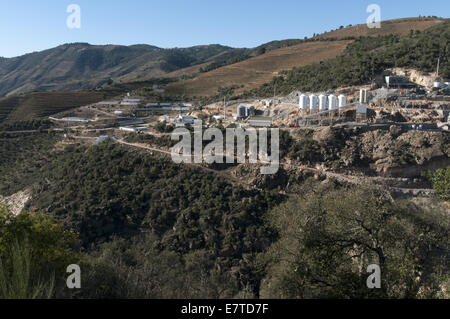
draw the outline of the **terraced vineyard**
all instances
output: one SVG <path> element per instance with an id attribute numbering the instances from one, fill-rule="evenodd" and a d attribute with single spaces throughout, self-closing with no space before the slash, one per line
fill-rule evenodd
<path id="1" fill-rule="evenodd" d="M 185 90 L 187 95 L 194 96 L 207 96 L 215 94 L 219 87 L 233 86 L 243 86 L 237 92 L 255 88 L 271 80 L 280 71 L 310 64 L 333 58 L 343 53 L 346 47 L 351 41 L 323 41 L 319 42 L 309 42 L 300 44 L 271 51 L 270 52 L 247 60 L 220 68 L 200 75 L 193 79 L 182 82 L 173 83 L 168 86 L 168 91 L 175 94 L 181 94 Z"/>
<path id="2" fill-rule="evenodd" d="M 446 20 L 434 18 L 406 18 L 387 21 L 383 21 L 380 29 L 370 29 L 365 25 L 352 26 L 324 33 L 315 37 L 318 40 L 332 39 L 341 41 L 328 41 L 306 42 L 294 45 L 283 47 L 243 61 L 222 67 L 206 73 L 199 74 L 195 78 L 170 84 L 167 89 L 169 93 L 180 95 L 185 92 L 190 96 L 210 96 L 216 94 L 219 87 L 227 87 L 234 86 L 238 88 L 234 93 L 238 94 L 256 88 L 271 81 L 273 77 L 277 75 L 282 71 L 322 62 L 342 55 L 348 44 L 354 39 L 364 36 L 373 36 L 373 37 L 390 35 L 407 36 L 412 29 L 422 31 L 439 24 Z M 176 74 L 181 74 L 181 70 Z"/>
<path id="3" fill-rule="evenodd" d="M 73 108 L 100 101 L 105 97 L 105 93 L 93 91 L 77 91 L 75 92 L 35 92 L 18 96 L 0 98 L 0 121 L 11 120 L 9 121 L 20 120 L 27 120 L 44 117 Z"/>

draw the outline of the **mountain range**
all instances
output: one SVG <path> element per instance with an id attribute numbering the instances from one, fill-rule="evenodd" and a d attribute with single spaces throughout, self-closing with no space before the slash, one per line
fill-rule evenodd
<path id="1" fill-rule="evenodd" d="M 0 96 L 32 91 L 53 90 L 68 90 L 91 89 L 103 84 L 112 78 L 118 81 L 130 81 L 140 77 L 158 77 L 170 72 L 197 64 L 216 61 L 240 54 L 243 50 L 228 47 L 220 45 L 206 45 L 187 48 L 163 49 L 149 45 L 134 45 L 130 46 L 110 45 L 92 45 L 84 43 L 65 44 L 45 51 L 32 53 L 13 58 L 0 58 Z"/>
<path id="2" fill-rule="evenodd" d="M 113 45 L 93 45 L 86 43 L 64 44 L 54 48 L 13 58 L 0 58 L 0 96 L 11 96 L 34 91 L 68 91 L 89 90 L 101 87 L 106 83 L 124 83 L 155 78 L 168 77 L 185 80 L 176 82 L 168 88 L 172 91 L 189 90 L 195 95 L 210 95 L 215 93 L 218 86 L 236 85 L 246 89 L 250 89 L 268 81 L 280 71 L 329 59 L 341 54 L 352 37 L 384 35 L 388 34 L 405 35 L 411 30 L 424 30 L 442 22 L 443 19 L 427 17 L 429 18 L 408 18 L 384 21 L 381 29 L 369 29 L 364 25 L 342 27 L 317 35 L 312 39 L 320 42 L 309 43 L 299 39 L 273 41 L 254 48 L 233 48 L 217 44 L 181 48 L 165 49 L 150 45 L 142 44 L 129 46 Z M 331 43 L 323 39 L 343 40 Z"/>

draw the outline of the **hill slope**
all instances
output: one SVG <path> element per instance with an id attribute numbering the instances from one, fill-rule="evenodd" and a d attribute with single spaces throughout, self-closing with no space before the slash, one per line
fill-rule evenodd
<path id="1" fill-rule="evenodd" d="M 291 40 L 287 43 L 282 43 L 275 41 L 269 44 L 278 44 L 280 48 L 272 50 L 265 54 L 250 58 L 246 60 L 219 68 L 206 73 L 201 73 L 193 79 L 177 83 L 173 83 L 168 86 L 168 91 L 179 95 L 184 91 L 191 96 L 209 96 L 214 95 L 219 87 L 235 86 L 239 88 L 234 93 L 239 93 L 256 88 L 270 81 L 273 77 L 283 71 L 316 63 L 335 58 L 343 53 L 349 43 L 361 36 L 379 36 L 390 35 L 403 36 L 409 34 L 410 30 L 418 30 L 422 31 L 442 23 L 443 19 L 429 18 L 406 18 L 394 20 L 383 21 L 380 29 L 370 29 L 365 25 L 353 26 L 325 33 L 308 40 Z M 338 41 L 324 41 L 328 39 L 337 40 Z"/>
<path id="2" fill-rule="evenodd" d="M 241 62 L 225 66 L 206 73 L 202 73 L 193 79 L 182 82 L 177 82 L 169 85 L 167 89 L 171 93 L 179 94 L 185 89 L 187 94 L 191 96 L 206 96 L 216 94 L 218 87 L 239 86 L 244 86 L 236 92 L 255 88 L 271 80 L 280 71 L 290 69 L 294 67 L 302 66 L 336 57 L 344 52 L 345 48 L 351 41 L 329 41 L 325 42 L 309 42 L 282 48 L 274 50 L 262 55 L 245 60 Z"/>
<path id="3" fill-rule="evenodd" d="M 387 69 L 397 67 L 412 69 L 434 75 L 437 62 L 440 57 L 440 76 L 445 79 L 450 77 L 450 66 L 448 58 L 450 52 L 450 48 L 448 40 L 450 36 L 450 19 L 429 28 L 422 32 L 413 32 L 405 36 L 390 35 L 373 37 L 363 37 L 355 39 L 347 48 L 344 54 L 334 59 L 329 60 L 323 63 L 317 63 L 295 68 L 288 71 L 280 72 L 280 76 L 256 89 L 245 92 L 242 97 L 255 96 L 253 97 L 272 96 L 275 83 L 279 93 L 287 94 L 295 90 L 306 91 L 321 91 L 346 86 L 370 84 L 374 81 L 381 85 L 383 81 L 382 72 Z"/>
<path id="4" fill-rule="evenodd" d="M 74 92 L 34 92 L 25 94 L 18 96 L 13 96 L 0 98 L 0 122 L 7 120 L 30 120 L 36 118 L 48 116 L 62 111 L 100 101 L 106 96 L 103 92 L 89 91 L 78 91 Z"/>
<path id="5" fill-rule="evenodd" d="M 410 30 L 418 30 L 423 31 L 440 23 L 444 20 L 436 18 L 419 18 L 415 17 L 413 18 L 405 18 L 392 20 L 382 21 L 381 28 L 374 28 L 372 29 L 368 28 L 366 24 L 362 24 L 327 32 L 319 35 L 315 38 L 338 38 L 368 36 L 381 36 L 393 34 L 393 35 L 404 36 L 409 34 Z"/>
<path id="6" fill-rule="evenodd" d="M 130 81 L 140 77 L 158 77 L 175 70 L 206 62 L 212 62 L 218 59 L 222 59 L 223 55 L 230 56 L 240 54 L 241 50 L 219 45 L 208 45 L 177 49 L 162 49 L 147 45 L 122 46 L 112 45 L 100 46 L 81 43 L 61 45 L 55 48 L 18 57 L 0 60 L 0 96 L 39 90 L 68 90 L 91 89 L 103 84 L 110 78 L 116 81 Z"/>

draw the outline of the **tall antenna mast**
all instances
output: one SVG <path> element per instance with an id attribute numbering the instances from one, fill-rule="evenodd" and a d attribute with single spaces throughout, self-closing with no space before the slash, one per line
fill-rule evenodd
<path id="1" fill-rule="evenodd" d="M 275 103 L 276 91 L 276 82 L 274 82 L 274 92 L 273 103 L 273 107 L 275 107 Z"/>
<path id="2" fill-rule="evenodd" d="M 226 95 L 224 95 L 224 122 L 226 119 Z"/>

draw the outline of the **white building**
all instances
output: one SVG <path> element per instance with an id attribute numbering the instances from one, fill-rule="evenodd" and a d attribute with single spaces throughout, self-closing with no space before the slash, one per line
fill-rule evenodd
<path id="1" fill-rule="evenodd" d="M 272 125 L 272 119 L 271 117 L 267 117 L 260 116 L 256 117 L 252 117 L 248 122 L 250 126 L 255 127 L 271 127 Z"/>
<path id="2" fill-rule="evenodd" d="M 175 125 L 178 127 L 188 125 L 193 125 L 197 123 L 198 124 L 197 120 L 194 116 L 186 115 L 180 115 L 175 118 Z"/>
<path id="3" fill-rule="evenodd" d="M 144 127 L 120 127 L 119 130 L 122 131 L 128 132 L 139 133 L 143 132 L 147 129 Z"/>

